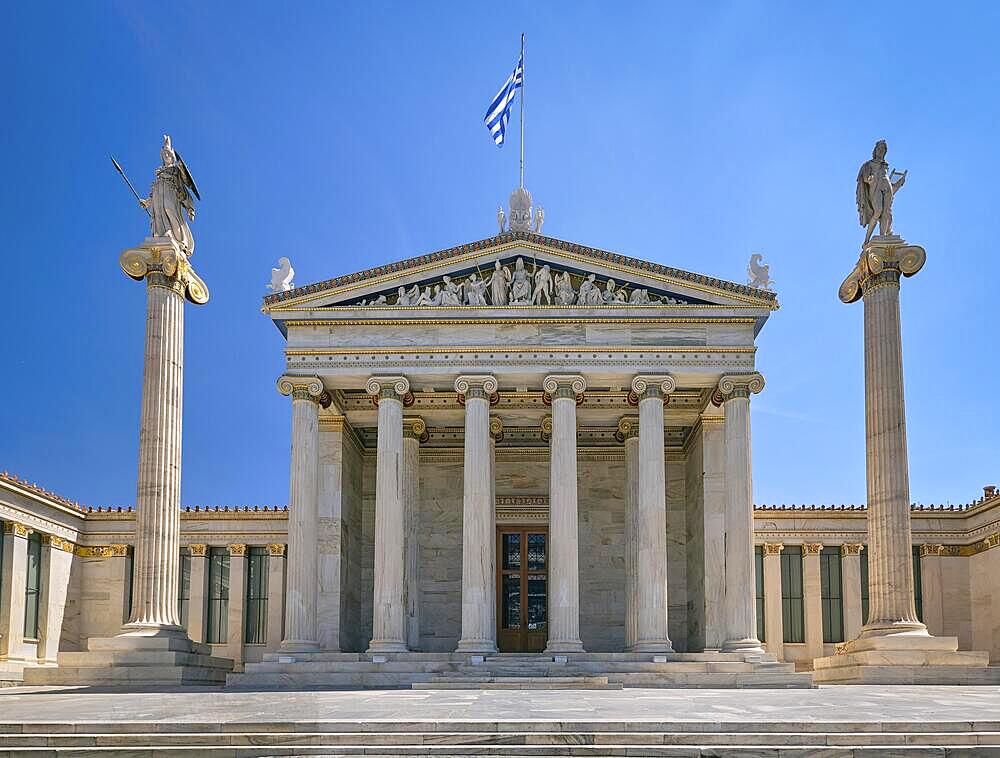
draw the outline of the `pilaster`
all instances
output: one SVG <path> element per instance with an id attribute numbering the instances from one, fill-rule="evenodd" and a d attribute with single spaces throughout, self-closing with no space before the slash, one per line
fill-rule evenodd
<path id="1" fill-rule="evenodd" d="M 196 643 L 205 643 L 207 601 L 208 589 L 208 544 L 188 544 L 191 562 L 187 632 L 190 639 Z"/>
<path id="2" fill-rule="evenodd" d="M 0 660 L 21 660 L 25 657 L 24 644 L 25 602 L 25 581 L 27 573 L 27 539 L 31 530 L 25 525 L 14 522 L 3 522 L 3 554 L 2 577 L 0 581 L 0 590 L 3 594 L 0 598 Z"/>
<path id="3" fill-rule="evenodd" d="M 41 603 L 39 617 L 39 641 L 37 649 L 37 658 L 39 663 L 56 663 L 60 640 L 72 565 L 74 545 L 66 540 L 52 535 L 43 535 L 42 544 L 42 564 Z"/>
<path id="4" fill-rule="evenodd" d="M 842 595 L 844 622 L 844 640 L 854 639 L 859 634 L 864 622 L 862 615 L 863 608 L 862 603 L 860 554 L 863 544 L 857 543 L 841 544 Z"/>
<path id="5" fill-rule="evenodd" d="M 765 641 L 764 645 L 767 652 L 775 656 L 778 660 L 782 660 L 784 656 L 783 645 L 783 627 L 782 592 L 780 554 L 783 547 L 783 543 L 764 543 L 763 548 L 765 624 Z"/>
<path id="6" fill-rule="evenodd" d="M 820 555 L 823 547 L 822 543 L 805 543 L 802 545 L 803 563 L 804 625 L 806 650 L 808 658 L 814 659 L 823 656 L 823 634 Z"/>
<path id="7" fill-rule="evenodd" d="M 940 635 L 944 633 L 944 587 L 942 573 L 942 562 L 943 544 L 921 544 L 920 549 L 920 564 L 922 599 L 923 620 L 930 634 L 935 635 Z"/>
<path id="8" fill-rule="evenodd" d="M 286 546 L 282 544 L 269 544 L 267 548 L 268 556 L 267 560 L 268 570 L 267 587 L 268 599 L 266 647 L 267 651 L 276 651 L 281 645 L 283 634 L 285 582 L 285 560 Z"/>
<path id="9" fill-rule="evenodd" d="M 226 651 L 224 656 L 232 659 L 236 670 L 242 669 L 244 654 L 243 644 L 244 640 L 245 619 L 246 577 L 246 544 L 229 544 L 229 602 L 228 609 Z"/>

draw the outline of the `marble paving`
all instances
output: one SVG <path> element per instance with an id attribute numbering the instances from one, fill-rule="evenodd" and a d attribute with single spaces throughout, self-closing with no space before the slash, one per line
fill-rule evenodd
<path id="1" fill-rule="evenodd" d="M 151 727 L 151 731 L 170 731 L 170 725 L 215 724 L 222 730 L 265 724 L 309 730 L 322 724 L 325 730 L 357 729 L 358 721 L 383 732 L 413 728 L 446 730 L 459 723 L 476 722 L 476 728 L 503 730 L 540 728 L 553 729 L 553 723 L 586 722 L 590 731 L 618 729 L 625 722 L 640 730 L 642 721 L 663 730 L 707 731 L 740 725 L 749 731 L 824 729 L 824 725 L 852 722 L 857 731 L 879 730 L 932 728 L 939 731 L 1000 731 L 1000 689 L 992 687 L 902 686 L 858 686 L 819 687 L 811 690 L 695 690 L 630 689 L 619 691 L 320 691 L 234 692 L 211 688 L 164 689 L 138 691 L 29 687 L 0 689 L 0 732 L 20 731 L 15 725 L 130 722 L 132 728 Z"/>

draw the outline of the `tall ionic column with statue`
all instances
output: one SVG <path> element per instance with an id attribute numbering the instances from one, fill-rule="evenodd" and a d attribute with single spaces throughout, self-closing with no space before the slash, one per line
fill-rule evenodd
<path id="1" fill-rule="evenodd" d="M 900 681 L 900 676 L 913 683 L 964 684 L 1000 682 L 1000 669 L 987 669 L 988 653 L 958 652 L 957 637 L 932 637 L 917 616 L 914 601 L 910 512 L 899 298 L 901 278 L 914 276 L 923 266 L 927 255 L 922 247 L 908 243 L 893 231 L 892 207 L 896 193 L 905 183 L 907 172 L 889 171 L 886 142 L 880 140 L 857 174 L 856 195 L 860 223 L 867 231 L 858 262 L 839 288 L 839 298 L 846 304 L 864 301 L 865 408 L 868 515 L 869 615 L 857 638 L 842 645 L 836 655 L 814 659 L 814 678 L 817 682 L 884 683 Z M 877 225 L 880 234 L 872 236 Z"/>
<path id="2" fill-rule="evenodd" d="M 88 651 L 105 653 L 91 657 L 89 653 L 60 653 L 58 666 L 83 685 L 122 682 L 121 668 L 144 667 L 143 684 L 202 684 L 223 682 L 233 663 L 227 659 L 212 658 L 209 647 L 191 642 L 180 622 L 178 601 L 184 341 L 184 302 L 202 305 L 209 300 L 208 288 L 189 263 L 195 245 L 189 224 L 194 218 L 193 197 L 200 197 L 189 170 L 173 146 L 170 137 L 165 135 L 150 195 L 138 200 L 149 216 L 151 233 L 141 244 L 120 254 L 120 266 L 127 277 L 146 283 L 147 303 L 137 482 L 132 613 L 117 638 L 88 640 Z M 61 683 L 60 673 L 40 673 L 31 683 Z M 117 652 L 114 668 L 108 664 L 108 651 Z"/>

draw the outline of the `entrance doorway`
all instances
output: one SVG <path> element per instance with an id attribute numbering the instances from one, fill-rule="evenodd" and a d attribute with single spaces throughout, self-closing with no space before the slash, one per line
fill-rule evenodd
<path id="1" fill-rule="evenodd" d="M 547 625 L 547 529 L 543 527 L 497 527 L 497 599 L 498 647 L 501 652 L 541 652 L 545 648 L 548 634 Z"/>

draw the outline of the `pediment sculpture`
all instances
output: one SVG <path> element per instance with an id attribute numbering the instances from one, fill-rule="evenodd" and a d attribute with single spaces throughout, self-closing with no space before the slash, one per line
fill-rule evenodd
<path id="1" fill-rule="evenodd" d="M 596 274 L 556 270 L 551 264 L 532 261 L 530 268 L 519 255 L 512 263 L 496 260 L 488 277 L 478 270 L 462 275 L 443 275 L 440 280 L 398 287 L 395 292 L 382 293 L 346 305 L 415 307 L 420 306 L 443 306 L 498 307 L 535 305 L 582 306 L 669 305 L 690 304 L 689 300 L 666 294 L 653 293 L 647 288 L 620 283 L 611 278 L 599 280 Z"/>

